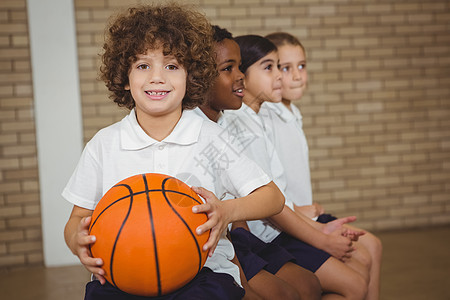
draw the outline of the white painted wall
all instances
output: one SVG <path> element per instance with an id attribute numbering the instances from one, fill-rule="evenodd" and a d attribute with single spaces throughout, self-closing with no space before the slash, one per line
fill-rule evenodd
<path id="1" fill-rule="evenodd" d="M 76 165 L 81 153 L 83 145 L 81 106 L 79 84 L 74 7 L 73 0 L 27 0 L 32 67 L 38 156 L 44 256 L 46 266 L 57 266 L 77 263 L 78 259 L 71 253 L 64 241 L 63 230 L 71 210 L 72 206 L 62 198 L 61 193 Z"/>

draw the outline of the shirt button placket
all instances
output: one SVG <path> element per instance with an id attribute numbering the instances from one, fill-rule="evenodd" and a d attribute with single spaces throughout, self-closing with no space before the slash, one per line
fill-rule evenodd
<path id="1" fill-rule="evenodd" d="M 167 174 L 168 172 L 168 152 L 167 145 L 165 144 L 159 144 L 156 151 L 155 152 L 155 164 L 156 168 L 155 169 L 158 173 Z"/>

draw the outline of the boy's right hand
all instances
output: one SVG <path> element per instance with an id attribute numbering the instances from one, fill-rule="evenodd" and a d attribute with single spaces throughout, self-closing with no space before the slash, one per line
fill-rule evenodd
<path id="1" fill-rule="evenodd" d="M 91 254 L 89 246 L 94 243 L 95 243 L 96 237 L 92 235 L 89 235 L 89 227 L 91 220 L 91 216 L 88 216 L 81 219 L 80 223 L 79 223 L 75 237 L 75 253 L 78 257 L 87 270 L 94 274 L 95 276 L 100 282 L 103 285 L 106 281 L 104 277 L 105 271 L 100 267 L 104 264 L 101 258 L 93 258 Z"/>

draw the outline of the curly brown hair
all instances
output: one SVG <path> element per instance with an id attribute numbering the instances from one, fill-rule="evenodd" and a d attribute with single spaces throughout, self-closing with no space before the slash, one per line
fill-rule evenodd
<path id="1" fill-rule="evenodd" d="M 191 7 L 172 3 L 161 5 L 147 5 L 130 8 L 113 19 L 107 29 L 102 57 L 102 64 L 100 68 L 100 76 L 111 93 L 110 98 L 120 106 L 130 109 L 135 108 L 135 103 L 129 90 L 125 90 L 125 86 L 129 84 L 129 74 L 131 65 L 137 60 L 137 55 L 144 54 L 149 50 L 162 49 L 164 55 L 173 55 L 185 69 L 187 73 L 186 93 L 182 102 L 183 109 L 191 109 L 203 103 L 204 95 L 211 85 L 217 74 L 215 62 L 211 25 L 205 16 Z"/>

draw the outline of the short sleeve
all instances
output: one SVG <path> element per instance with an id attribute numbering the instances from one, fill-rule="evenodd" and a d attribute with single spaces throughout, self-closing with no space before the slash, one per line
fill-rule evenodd
<path id="1" fill-rule="evenodd" d="M 77 166 L 69 181 L 61 194 L 66 200 L 75 205 L 88 209 L 93 210 L 102 196 L 102 174 L 101 167 L 98 160 L 92 152 L 89 143 L 83 151 Z"/>
<path id="2" fill-rule="evenodd" d="M 245 156 L 241 156 L 238 162 L 231 167 L 227 171 L 227 176 L 223 177 L 223 183 L 227 190 L 229 190 L 231 194 L 241 197 L 248 195 L 256 189 L 267 184 L 271 182 L 271 179 L 256 163 Z"/>
<path id="3" fill-rule="evenodd" d="M 271 182 L 272 180 L 270 176 L 254 161 L 247 156 L 244 151 L 238 152 L 239 148 L 231 147 L 232 143 L 226 141 L 235 139 L 233 135 L 227 134 L 226 136 L 222 136 L 222 141 L 225 141 L 224 148 L 224 153 L 225 151 L 229 163 L 227 168 L 223 168 L 218 175 L 218 177 L 224 187 L 226 192 L 237 197 L 242 197 L 248 195 L 256 189 Z"/>

